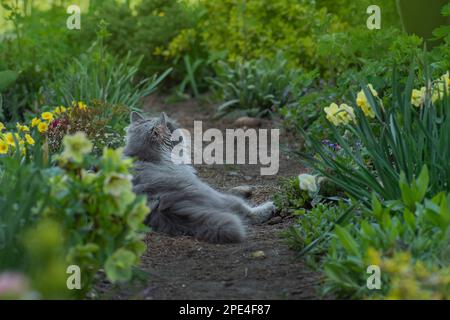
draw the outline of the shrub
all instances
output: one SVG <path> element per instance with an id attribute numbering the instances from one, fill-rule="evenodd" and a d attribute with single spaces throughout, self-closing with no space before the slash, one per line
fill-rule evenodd
<path id="1" fill-rule="evenodd" d="M 46 102 L 55 105 L 69 105 L 74 101 L 85 101 L 90 104 L 93 100 L 99 100 L 114 105 L 120 104 L 127 106 L 132 110 L 137 109 L 143 104 L 143 98 L 153 93 L 164 78 L 170 73 L 170 69 L 165 71 L 159 78 L 156 74 L 150 78 L 146 78 L 138 81 L 136 76 L 142 61 L 142 57 L 137 58 L 129 53 L 120 59 L 108 54 L 103 43 L 108 35 L 105 24 L 101 23 L 99 26 L 98 36 L 96 41 L 90 49 L 78 59 L 74 59 L 73 62 L 55 76 L 55 81 L 50 84 L 46 93 L 44 94 L 49 95 Z"/>
<path id="2" fill-rule="evenodd" d="M 0 277 L 12 277 L 23 282 L 25 292 L 0 292 L 0 296 L 7 296 L 35 298 L 83 297 L 91 287 L 98 269 L 103 269 L 108 279 L 113 282 L 130 280 L 132 273 L 132 269 L 138 262 L 140 256 L 145 249 L 145 244 L 142 240 L 143 232 L 148 229 L 142 224 L 149 211 L 145 198 L 136 196 L 132 191 L 131 178 L 129 172 L 131 161 L 122 159 L 120 150 L 105 149 L 101 158 L 96 158 L 89 155 L 93 144 L 81 133 L 64 138 L 64 151 L 54 159 L 55 167 L 46 168 L 45 163 L 38 167 L 39 161 L 24 161 L 20 153 L 10 156 L 0 156 L 0 267 Z M 81 270 L 81 290 L 68 291 L 66 285 L 67 275 L 66 270 L 69 265 L 78 265 Z M 20 273 L 13 275 L 5 272 L 11 269 Z M 35 149 L 40 150 L 41 146 L 36 144 Z"/>
<path id="3" fill-rule="evenodd" d="M 218 115 L 221 116 L 233 112 L 243 112 L 251 116 L 269 116 L 274 112 L 285 106 L 296 102 L 303 90 L 312 83 L 316 75 L 316 72 L 304 73 L 299 69 L 292 69 L 288 67 L 287 61 L 280 51 L 274 60 L 262 59 L 243 62 L 237 62 L 234 67 L 222 62 L 217 71 L 217 78 L 212 80 L 212 83 L 221 94 L 226 102 L 218 107 Z"/>
<path id="4" fill-rule="evenodd" d="M 334 17 L 328 14 L 324 8 L 318 9 L 314 2 L 303 0 L 293 2 L 288 0 L 276 1 L 265 0 L 261 1 L 254 1 L 215 0 L 211 1 L 202 1 L 206 11 L 200 20 L 198 27 L 200 31 L 202 40 L 208 52 L 227 52 L 227 59 L 231 62 L 235 62 L 241 59 L 248 60 L 262 58 L 273 59 L 279 50 L 285 50 L 286 58 L 292 66 L 298 67 L 302 66 L 310 70 L 316 67 L 318 62 L 316 58 L 315 43 L 318 34 L 341 30 L 341 23 Z"/>
<path id="5" fill-rule="evenodd" d="M 82 52 L 83 48 L 77 40 L 75 32 L 69 32 L 65 27 L 67 16 L 65 6 L 53 3 L 45 10 L 41 10 L 35 7 L 27 13 L 20 1 L 2 1 L 4 17 L 10 24 L 11 28 L 5 28 L 1 36 L 0 47 L 0 70 L 10 70 L 17 73 L 18 77 L 14 83 L 2 92 L 3 99 L 3 114 L 0 113 L 0 120 L 19 120 L 26 109 L 35 107 L 41 102 L 39 92 L 40 88 L 52 80 L 57 70 L 63 69 L 68 61 Z"/>
<path id="6" fill-rule="evenodd" d="M 105 41 L 106 47 L 119 57 L 125 57 L 130 51 L 134 58 L 144 56 L 139 72 L 139 76 L 145 76 L 156 73 L 161 73 L 174 66 L 176 71 L 171 75 L 173 79 L 181 80 L 182 76 L 178 72 L 180 64 L 176 63 L 171 59 L 167 59 L 168 52 L 164 52 L 169 44 L 173 40 L 183 31 L 194 27 L 197 21 L 198 11 L 196 7 L 186 1 L 170 0 L 142 0 L 132 8 L 130 2 L 125 2 L 113 0 L 98 2 L 92 6 L 85 20 L 86 28 L 84 36 L 88 39 L 95 39 L 95 35 L 91 30 L 95 30 L 95 26 L 102 20 L 108 24 L 108 31 L 110 35 Z"/>
<path id="7" fill-rule="evenodd" d="M 138 263 L 140 256 L 146 247 L 142 239 L 145 228 L 143 222 L 149 211 L 146 205 L 146 198 L 138 197 L 132 192 L 131 177 L 129 173 L 131 160 L 123 160 L 120 150 L 104 149 L 101 159 L 91 158 L 87 156 L 92 147 L 91 142 L 85 138 L 84 134 L 79 133 L 64 138 L 64 150 L 57 159 L 59 166 L 51 171 L 47 182 L 51 187 L 50 200 L 44 212 L 44 217 L 49 217 L 61 222 L 66 227 L 67 251 L 67 259 L 73 264 L 79 265 L 85 277 L 82 281 L 84 292 L 88 289 L 93 277 L 99 268 L 103 268 L 109 280 L 113 282 L 130 280 L 132 273 L 132 267 Z M 88 169 L 95 168 L 95 172 Z"/>

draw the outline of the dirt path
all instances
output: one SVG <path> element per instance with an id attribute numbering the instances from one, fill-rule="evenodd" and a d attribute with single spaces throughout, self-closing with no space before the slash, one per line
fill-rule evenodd
<path id="1" fill-rule="evenodd" d="M 142 258 L 142 279 L 126 286 L 112 286 L 104 282 L 97 287 L 101 298 L 126 299 L 309 299 L 317 297 L 314 287 L 317 283 L 319 276 L 311 272 L 299 261 L 295 259 L 294 255 L 279 236 L 292 222 L 291 218 L 278 216 L 263 225 L 249 227 L 247 240 L 242 244 L 217 245 L 200 242 L 187 237 L 170 237 L 162 234 L 152 233 L 147 236 L 148 251 Z M 217 189 L 225 191 L 232 187 L 244 185 L 252 186 L 255 190 L 249 200 L 254 205 L 271 199 L 276 190 L 279 177 L 299 174 L 302 170 L 297 161 L 288 157 L 288 152 L 280 151 L 280 170 L 276 176 L 260 176 L 258 165 L 220 165 L 208 166 L 204 165 L 196 166 L 199 176 Z M 194 120 L 203 120 L 203 130 L 212 127 L 222 130 L 234 127 L 232 119 L 212 120 L 214 106 L 194 100 L 171 104 L 165 104 L 156 97 L 147 104 L 147 111 L 154 113 L 164 110 L 168 115 L 177 119 L 181 127 L 192 130 Z M 280 146 L 282 150 L 298 148 L 299 143 L 283 131 L 280 138 Z M 276 122 L 264 121 L 261 127 L 268 128 L 279 127 Z M 252 254 L 257 251 L 264 251 L 264 257 L 255 258 Z"/>

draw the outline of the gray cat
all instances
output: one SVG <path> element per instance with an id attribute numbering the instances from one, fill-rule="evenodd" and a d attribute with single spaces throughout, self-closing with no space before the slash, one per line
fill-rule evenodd
<path id="1" fill-rule="evenodd" d="M 133 181 L 134 191 L 138 194 L 143 194 L 147 195 L 149 205 L 152 210 L 146 221 L 153 230 L 173 235 L 188 235 L 204 241 L 215 243 L 234 243 L 243 241 L 246 234 L 244 220 L 253 223 L 260 223 L 269 219 L 276 208 L 271 201 L 253 208 L 246 204 L 243 199 L 230 194 L 221 193 L 200 180 L 192 166 L 183 164 L 175 164 L 171 159 L 171 150 L 176 143 L 172 141 L 171 134 L 176 128 L 176 124 L 163 113 L 159 118 L 144 118 L 136 112 L 131 112 L 131 125 L 127 128 L 126 143 L 123 155 L 136 158 L 134 166 Z"/>

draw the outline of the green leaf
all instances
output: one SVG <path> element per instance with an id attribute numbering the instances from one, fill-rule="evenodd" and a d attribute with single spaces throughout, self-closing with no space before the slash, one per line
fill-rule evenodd
<path id="1" fill-rule="evenodd" d="M 417 202 L 421 202 L 425 196 L 426 194 L 429 182 L 429 174 L 428 169 L 426 165 L 424 165 L 420 174 L 416 182 L 417 190 L 417 199 L 414 200 Z"/>
<path id="2" fill-rule="evenodd" d="M 335 233 L 337 236 L 342 245 L 349 255 L 360 256 L 360 252 L 358 244 L 346 229 L 336 224 L 335 229 Z"/>
<path id="3" fill-rule="evenodd" d="M 411 211 L 409 209 L 405 208 L 405 210 L 403 214 L 403 217 L 407 225 L 413 230 L 416 228 L 416 221 L 415 217 Z"/>
<path id="4" fill-rule="evenodd" d="M 132 275 L 132 267 L 136 260 L 136 255 L 132 252 L 128 250 L 124 249 L 118 249 L 115 253 L 106 260 L 105 265 L 105 271 L 108 278 L 111 282 L 123 281 L 127 281 L 131 279 Z"/>

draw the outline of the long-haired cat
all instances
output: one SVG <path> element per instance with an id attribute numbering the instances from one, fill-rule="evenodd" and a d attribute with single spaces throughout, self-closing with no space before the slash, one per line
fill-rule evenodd
<path id="1" fill-rule="evenodd" d="M 189 235 L 201 240 L 216 243 L 232 243 L 244 241 L 246 233 L 244 221 L 255 223 L 260 223 L 269 219 L 276 208 L 271 201 L 253 208 L 246 204 L 243 199 L 230 194 L 221 193 L 200 180 L 192 166 L 183 164 L 175 164 L 171 159 L 171 153 L 174 143 L 171 138 L 172 133 L 176 128 L 175 122 L 162 113 L 160 117 L 152 118 L 145 118 L 135 112 L 131 112 L 131 125 L 127 128 L 126 143 L 123 155 L 136 158 L 134 167 L 133 180 L 134 192 L 147 195 L 149 205 L 152 210 L 146 221 L 153 230 L 173 235 Z"/>

